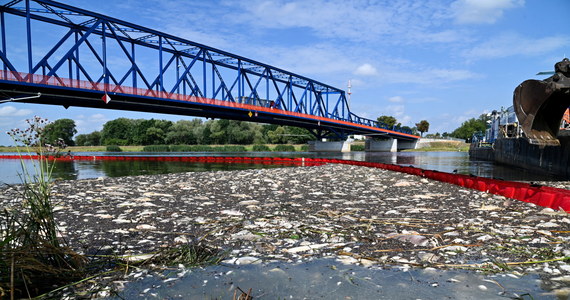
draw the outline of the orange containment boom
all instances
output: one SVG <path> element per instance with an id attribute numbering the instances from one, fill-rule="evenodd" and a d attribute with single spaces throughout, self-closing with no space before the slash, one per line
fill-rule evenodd
<path id="1" fill-rule="evenodd" d="M 316 166 L 331 163 L 345 164 L 377 168 L 405 173 L 431 179 L 502 196 L 558 210 L 570 211 L 570 190 L 556 188 L 525 183 L 501 180 L 468 175 L 456 174 L 422 169 L 410 166 L 404 166 L 389 164 L 358 161 L 335 159 L 307 158 L 248 157 L 225 157 L 203 156 L 199 157 L 185 156 L 67 156 L 65 157 L 48 157 L 48 159 L 61 161 L 82 160 L 146 160 L 169 161 L 205 162 L 243 163 L 248 164 L 273 164 L 307 166 Z M 18 155 L 0 155 L 0 159 L 38 159 L 38 156 Z"/>

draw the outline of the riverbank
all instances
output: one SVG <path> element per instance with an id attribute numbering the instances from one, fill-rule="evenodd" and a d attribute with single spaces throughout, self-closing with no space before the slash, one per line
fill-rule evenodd
<path id="1" fill-rule="evenodd" d="M 65 147 L 65 151 L 71 151 L 72 153 L 91 152 L 110 152 L 107 150 L 107 146 L 70 146 L 66 148 Z M 144 152 L 145 146 L 138 145 L 136 146 L 119 146 L 122 152 Z M 245 147 L 246 151 L 254 151 L 254 147 L 257 145 L 204 145 L 205 147 L 218 148 L 226 146 L 241 146 Z M 13 146 L 0 146 L 0 153 L 13 152 L 17 152 L 17 148 Z M 297 145 L 292 145 L 296 151 L 301 151 L 304 145 L 296 144 Z M 277 144 L 266 144 L 271 149 L 273 149 L 279 145 Z M 25 152 L 25 149 L 21 150 Z"/>
<path id="2" fill-rule="evenodd" d="M 148 254 L 175 244 L 199 241 L 229 251 L 231 255 L 226 262 L 241 264 L 261 260 L 276 260 L 290 262 L 315 258 L 335 258 L 351 264 L 427 268 L 466 268 L 491 272 L 501 272 L 517 277 L 527 273 L 539 274 L 549 288 L 564 296 L 570 294 L 570 247 L 570 218 L 568 214 L 485 193 L 410 175 L 373 168 L 344 165 L 329 164 L 325 166 L 272 169 L 185 173 L 55 182 L 52 198 L 56 204 L 56 217 L 62 233 L 74 250 L 84 253 L 104 252 L 119 255 Z M 2 190 L 0 204 L 4 207 L 17 197 L 20 186 L 12 186 Z M 120 291 L 125 281 L 116 280 L 105 289 Z M 252 286 L 256 292 L 264 288 Z"/>
<path id="3" fill-rule="evenodd" d="M 443 141 L 441 142 L 433 142 L 419 148 L 415 149 L 402 150 L 405 152 L 412 152 L 416 151 L 421 152 L 434 152 L 438 151 L 445 152 L 454 152 L 458 151 L 465 152 L 469 150 L 469 144 L 464 143 L 450 142 Z M 110 152 L 106 146 L 68 146 L 65 150 L 73 153 L 92 152 Z M 225 146 L 243 146 L 247 152 L 255 152 L 259 145 L 204 145 L 204 147 L 215 148 L 222 148 Z M 145 152 L 145 146 L 140 145 L 138 146 L 119 146 L 121 152 Z M 357 141 L 351 145 L 352 151 L 364 151 L 364 142 Z M 0 146 L 0 153 L 10 153 L 17 152 L 17 148 L 12 146 Z M 291 145 L 296 152 L 306 151 L 307 144 L 294 144 L 296 145 Z M 263 151 L 274 151 L 280 144 L 266 144 L 268 150 Z"/>
<path id="4" fill-rule="evenodd" d="M 402 150 L 409 152 L 415 151 L 424 152 L 438 152 L 436 151 L 444 152 L 451 151 L 456 152 L 454 151 L 466 152 L 469 150 L 470 144 L 464 142 L 454 141 L 447 141 L 443 140 L 441 141 L 433 141 L 423 144 L 420 148 L 414 149 Z"/>

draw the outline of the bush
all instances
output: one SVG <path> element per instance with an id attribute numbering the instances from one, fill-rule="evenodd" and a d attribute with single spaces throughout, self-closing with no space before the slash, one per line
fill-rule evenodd
<path id="1" fill-rule="evenodd" d="M 170 150 L 170 149 L 168 145 L 148 145 L 150 146 L 145 146 L 143 149 L 143 151 L 148 152 L 169 152 Z"/>
<path id="2" fill-rule="evenodd" d="M 111 152 L 122 152 L 122 150 L 119 146 L 115 145 L 110 145 L 106 146 L 106 151 Z"/>
<path id="3" fill-rule="evenodd" d="M 207 145 L 151 145 L 143 147 L 143 151 L 148 152 L 247 152 L 245 146 L 232 145 L 228 145 L 220 146 L 215 147 Z"/>
<path id="4" fill-rule="evenodd" d="M 277 145 L 273 150 L 273 151 L 280 152 L 295 152 L 295 147 L 293 145 L 289 145 L 281 144 L 279 145 Z"/>
<path id="5" fill-rule="evenodd" d="M 213 152 L 212 147 L 207 145 L 192 145 L 191 147 L 190 145 L 187 151 L 194 152 Z"/>
<path id="6" fill-rule="evenodd" d="M 170 145 L 169 148 L 171 152 L 191 152 L 193 146 L 187 145 Z"/>
<path id="7" fill-rule="evenodd" d="M 221 152 L 246 152 L 246 150 L 245 146 L 229 145 L 224 145 L 226 146 L 219 147 L 215 147 L 213 148 L 218 148 L 214 151 Z"/>
<path id="8" fill-rule="evenodd" d="M 350 146 L 350 150 L 353 151 L 365 151 L 365 145 L 363 144 L 353 144 Z"/>
<path id="9" fill-rule="evenodd" d="M 305 151 L 305 152 L 309 150 L 309 145 L 305 144 L 304 146 L 303 144 L 300 148 L 300 151 Z"/>
<path id="10" fill-rule="evenodd" d="M 108 139 L 107 138 L 104 142 L 105 145 L 115 145 L 124 146 L 128 145 L 128 141 L 124 139 L 112 138 Z"/>
<path id="11" fill-rule="evenodd" d="M 259 144 L 255 144 L 257 145 L 253 145 L 252 151 L 260 152 L 264 152 L 271 151 L 271 150 L 267 145 Z"/>

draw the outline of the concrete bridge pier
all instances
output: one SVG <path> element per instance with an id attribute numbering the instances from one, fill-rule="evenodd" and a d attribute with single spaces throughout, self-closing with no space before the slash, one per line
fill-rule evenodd
<path id="1" fill-rule="evenodd" d="M 399 152 L 401 150 L 415 149 L 417 148 L 418 140 L 398 140 L 397 148 Z"/>
<path id="2" fill-rule="evenodd" d="M 351 150 L 350 146 L 352 142 L 353 141 L 310 141 L 308 142 L 309 148 L 309 152 L 350 152 Z"/>
<path id="3" fill-rule="evenodd" d="M 390 138 L 386 138 L 384 139 L 380 139 L 376 140 L 372 139 L 366 139 L 365 144 L 365 151 L 368 152 L 397 152 L 398 148 L 398 140 L 396 139 Z"/>
<path id="4" fill-rule="evenodd" d="M 412 140 L 400 140 L 392 138 L 385 138 L 383 139 L 367 139 L 365 146 L 365 151 L 370 152 L 396 152 L 402 150 L 411 149 L 415 149 L 418 141 Z"/>

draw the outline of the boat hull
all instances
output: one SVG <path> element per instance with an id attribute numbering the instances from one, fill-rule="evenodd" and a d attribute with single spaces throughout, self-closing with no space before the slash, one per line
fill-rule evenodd
<path id="1" fill-rule="evenodd" d="M 470 157 L 473 159 L 494 161 L 501 164 L 509 165 L 543 173 L 559 176 L 566 178 L 570 178 L 570 133 L 558 136 L 560 142 L 560 146 L 537 145 L 529 143 L 527 139 L 523 138 L 507 138 L 497 139 L 492 148 L 488 147 L 472 147 L 469 152 Z"/>

